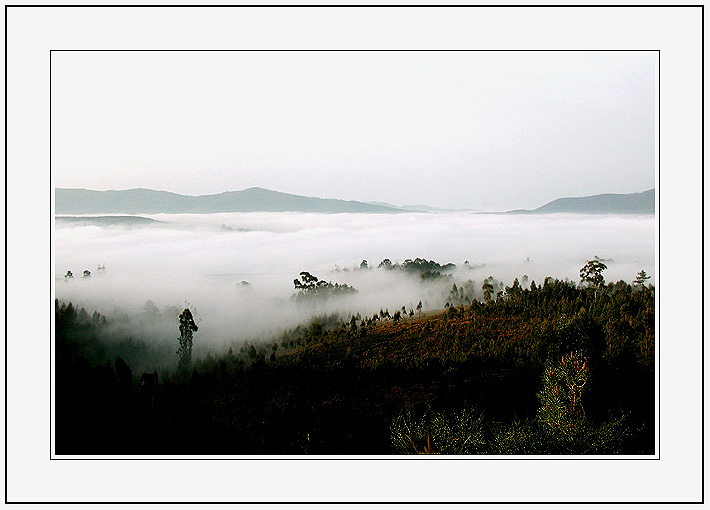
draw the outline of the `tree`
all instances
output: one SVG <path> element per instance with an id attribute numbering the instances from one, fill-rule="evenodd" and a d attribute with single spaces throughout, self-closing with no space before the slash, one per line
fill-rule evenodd
<path id="1" fill-rule="evenodd" d="M 580 274 L 581 282 L 588 285 L 594 289 L 598 289 L 603 286 L 605 282 L 602 272 L 608 268 L 596 255 L 593 260 L 589 260 L 585 266 L 580 269 Z"/>
<path id="2" fill-rule="evenodd" d="M 386 258 L 377 266 L 382 268 L 391 269 L 393 266 L 393 264 L 390 259 Z"/>
<path id="3" fill-rule="evenodd" d="M 73 273 L 71 271 L 67 271 L 66 275 L 65 276 L 66 279 L 73 279 Z"/>
<path id="4" fill-rule="evenodd" d="M 326 299 L 333 296 L 357 293 L 357 289 L 346 284 L 341 284 L 329 282 L 322 280 L 306 271 L 300 273 L 302 282 L 296 279 L 293 280 L 294 286 L 298 292 L 293 297 L 297 299 L 313 298 L 317 297 Z"/>
<path id="5" fill-rule="evenodd" d="M 178 367 L 179 371 L 183 373 L 187 373 L 190 370 L 193 340 L 193 333 L 198 330 L 198 328 L 194 321 L 191 311 L 187 308 L 179 315 L 179 329 L 180 333 L 179 342 L 179 348 L 176 353 L 180 356 Z"/>
<path id="6" fill-rule="evenodd" d="M 84 270 L 83 273 L 83 278 L 87 278 L 91 276 L 91 272 L 88 270 Z"/>
<path id="7" fill-rule="evenodd" d="M 516 277 L 511 288 L 506 286 L 505 291 L 506 297 L 515 301 L 520 301 L 522 298 L 522 289 L 520 285 L 519 281 Z"/>
<path id="8" fill-rule="evenodd" d="M 538 418 L 546 427 L 546 431 L 563 440 L 571 440 L 584 417 L 584 410 L 582 406 L 581 396 L 589 376 L 589 369 L 583 350 L 577 350 L 563 356 L 556 362 L 549 361 L 545 368 L 543 379 L 543 387 L 538 396 L 541 404 L 537 414 Z"/>
<path id="9" fill-rule="evenodd" d="M 637 276 L 633 283 L 642 287 L 643 288 L 645 288 L 645 282 L 651 277 L 646 274 L 645 270 L 641 270 L 637 275 Z"/>
<path id="10" fill-rule="evenodd" d="M 483 284 L 482 287 L 483 294 L 485 302 L 490 302 L 494 291 L 494 288 L 492 284 L 486 279 Z"/>
<path id="11" fill-rule="evenodd" d="M 318 277 L 313 276 L 308 272 L 304 271 L 300 273 L 303 284 L 296 279 L 294 279 L 294 285 L 296 289 L 308 290 L 315 288 L 318 281 Z"/>

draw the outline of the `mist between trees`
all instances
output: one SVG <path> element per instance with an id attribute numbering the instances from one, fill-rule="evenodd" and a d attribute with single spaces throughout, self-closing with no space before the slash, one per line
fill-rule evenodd
<path id="1" fill-rule="evenodd" d="M 272 284 L 265 287 L 233 276 L 217 276 L 202 278 L 189 274 L 179 278 L 158 278 L 154 275 L 134 280 L 112 274 L 110 266 L 81 277 L 59 277 L 56 285 L 58 298 L 63 302 L 71 302 L 78 309 L 97 310 L 109 320 L 111 336 L 117 338 L 139 338 L 158 349 L 167 350 L 174 342 L 176 321 L 183 308 L 190 308 L 200 329 L 200 340 L 194 347 L 196 356 L 223 352 L 246 341 L 257 344 L 270 341 L 285 330 L 300 324 L 308 324 L 315 315 L 335 315 L 347 321 L 353 316 L 370 317 L 388 309 L 390 316 L 398 312 L 404 318 L 411 317 L 410 312 L 429 312 L 467 304 L 474 300 L 485 301 L 495 299 L 505 292 L 506 287 L 514 284 L 526 289 L 535 282 L 535 277 L 523 273 L 507 282 L 488 273 L 497 267 L 469 261 L 457 264 L 417 258 L 400 261 L 385 258 L 375 264 L 363 259 L 349 267 L 334 267 L 322 273 L 303 271 L 281 276 L 284 281 L 277 287 Z M 519 266 L 532 274 L 537 273 L 534 261 L 525 261 Z M 163 295 L 158 287 L 172 285 Z M 169 300 L 165 296 L 173 295 L 177 299 Z M 538 285 L 547 277 L 537 278 Z M 615 261 L 606 261 L 613 268 Z M 186 296 L 182 301 L 176 296 Z"/>
<path id="2" fill-rule="evenodd" d="M 264 412 L 263 403 L 249 404 L 254 383 L 271 385 L 288 380 L 276 407 L 288 414 L 289 399 L 305 405 L 300 391 L 327 393 L 319 407 L 344 398 L 341 393 L 330 394 L 321 384 L 335 376 L 337 381 L 386 374 L 387 392 L 367 405 L 367 427 L 386 417 L 391 420 L 391 444 L 384 451 L 396 453 L 648 453 L 652 451 L 649 397 L 653 382 L 644 375 L 630 393 L 606 387 L 602 379 L 592 378 L 593 397 L 584 401 L 593 411 L 588 419 L 581 396 L 595 366 L 596 374 L 623 369 L 622 380 L 654 372 L 654 289 L 645 270 L 640 270 L 632 284 L 621 281 L 607 285 L 603 276 L 608 264 L 596 256 L 580 268 L 580 283 L 545 278 L 541 285 L 524 275 L 508 286 L 491 276 L 484 279 L 479 292 L 472 278 L 456 285 L 450 273 L 456 266 L 419 258 L 396 264 L 385 258 L 375 269 L 365 260 L 352 269 L 336 272 L 403 277 L 446 302 L 443 309 L 427 310 L 420 299 L 418 304 L 345 317 L 338 312 L 312 317 L 310 322 L 258 340 L 233 341 L 226 352 L 209 352 L 193 361 L 193 346 L 200 344 L 199 329 L 189 305 L 178 314 L 179 346 L 171 357 L 170 342 L 157 343 L 125 336 L 131 318 L 108 319 L 95 310 L 92 314 L 69 303 L 55 302 L 57 355 L 57 420 L 61 449 L 90 451 L 66 426 L 80 417 L 89 421 L 147 419 L 152 428 L 175 420 L 202 433 L 204 427 L 224 426 L 220 419 L 204 421 L 171 415 L 183 406 L 171 398 L 205 398 L 203 391 L 217 391 L 216 397 L 239 400 L 235 406 L 248 416 L 245 427 Z M 289 429 L 290 440 L 268 443 L 266 428 L 255 434 L 259 444 L 229 452 L 284 453 L 346 453 L 338 448 L 375 448 L 357 453 L 382 453 L 382 431 L 370 431 L 377 439 L 330 438 L 300 407 L 291 417 L 312 432 Z M 294 282 L 289 306 L 311 312 L 360 294 L 356 287 L 324 280 L 304 270 Z M 82 410 L 81 385 L 92 379 L 109 393 L 93 395 L 109 407 L 87 417 Z M 166 310 L 172 321 L 151 302 L 145 303 L 143 322 L 174 324 L 178 308 Z M 466 374 L 478 381 L 475 392 L 462 396 L 451 380 L 444 391 L 441 377 L 453 371 L 466 386 Z M 124 438 L 112 447 L 145 450 L 144 437 Z M 508 406 L 495 401 L 511 391 L 509 386 L 528 385 Z M 484 405 L 494 420 L 487 422 L 469 406 L 470 398 Z M 198 440 L 188 451 L 216 453 L 218 445 Z M 411 378 L 423 378 L 429 388 L 423 395 Z M 509 373 L 505 377 L 486 375 L 492 369 Z M 642 405 L 632 416 L 618 411 Z M 355 392 L 373 391 L 371 380 Z M 532 395 L 536 396 L 540 406 L 533 415 Z M 449 410 L 463 405 L 460 416 Z M 468 272 L 476 269 L 468 262 L 463 263 Z M 341 419 L 342 409 L 328 419 Z M 135 382 L 133 370 L 143 371 Z M 425 414 L 415 419 L 413 409 Z"/>
<path id="3" fill-rule="evenodd" d="M 539 283 L 547 276 L 577 281 L 580 266 L 595 254 L 610 260 L 605 275 L 608 281 L 631 280 L 641 268 L 653 275 L 653 218 L 630 217 L 594 217 L 563 215 L 538 218 L 499 216 L 403 214 L 396 217 L 354 214 L 324 215 L 289 213 L 245 213 L 208 215 L 155 215 L 163 223 L 149 227 L 67 227 L 56 230 L 56 297 L 116 317 L 130 317 L 130 330 L 160 341 L 172 342 L 171 321 L 189 302 L 200 327 L 201 345 L 216 349 L 225 349 L 236 339 L 267 337 L 295 324 L 306 321 L 315 313 L 327 313 L 372 315 L 382 307 L 393 310 L 423 303 L 424 309 L 444 308 L 452 283 L 460 287 L 472 279 L 476 293 L 489 275 L 508 285 L 526 275 Z M 322 279 L 356 288 L 359 293 L 326 304 L 317 310 L 292 302 L 293 282 L 304 270 Z M 442 272 L 451 275 L 451 281 L 426 281 L 405 272 L 378 270 L 377 266 L 387 258 L 395 265 L 418 258 L 457 265 Z M 144 307 L 150 300 L 160 313 L 145 313 Z M 365 258 L 373 271 L 355 271 Z M 75 275 L 70 285 L 64 277 L 69 270 Z M 84 270 L 91 271 L 91 279 L 81 278 Z"/>
<path id="4" fill-rule="evenodd" d="M 58 444 L 65 453 L 355 453 L 647 453 L 653 449 L 654 291 L 653 218 L 603 217 L 519 218 L 411 215 L 375 219 L 361 215 L 241 215 L 160 217 L 169 226 L 58 229 L 56 233 L 56 356 Z M 86 432 L 87 427 L 107 431 L 94 448 L 72 428 Z M 200 440 L 174 449 L 183 430 L 191 430 Z M 585 368 L 571 375 L 559 366 L 564 356 Z M 479 439 L 471 443 L 443 440 L 463 434 Z M 115 436 L 136 425 L 138 430 L 119 440 Z M 540 410 L 544 399 L 557 418 Z"/>

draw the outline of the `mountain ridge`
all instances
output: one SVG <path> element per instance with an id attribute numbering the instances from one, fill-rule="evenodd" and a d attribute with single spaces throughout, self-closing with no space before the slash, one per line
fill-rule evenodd
<path id="1" fill-rule="evenodd" d="M 407 212 L 398 209 L 355 201 L 309 197 L 280 192 L 258 187 L 254 187 L 238 191 L 227 191 L 216 194 L 190 196 L 163 191 L 140 188 L 101 191 L 78 188 L 55 188 L 55 214 L 136 214 L 191 213 L 200 214 L 238 212 L 309 212 L 333 214 L 338 213 L 370 213 L 393 214 Z"/>
<path id="2" fill-rule="evenodd" d="M 81 188 L 55 188 L 55 214 L 171 214 L 188 213 L 201 214 L 239 212 L 307 212 L 333 214 L 338 213 L 376 213 L 383 214 L 461 212 L 465 210 L 439 208 L 422 205 L 401 207 L 382 202 L 364 202 L 349 200 L 317 198 L 276 191 L 260 187 L 252 187 L 237 191 L 229 191 L 206 195 L 184 195 L 166 191 L 141 188 L 122 190 L 92 190 Z M 620 194 L 609 193 L 578 197 L 562 197 L 533 210 L 521 209 L 497 213 L 474 213 L 479 214 L 542 214 L 565 213 L 600 214 L 655 214 L 655 188 L 640 193 Z"/>
<path id="3" fill-rule="evenodd" d="M 508 211 L 504 214 L 543 214 L 566 213 L 591 214 L 655 214 L 655 188 L 643 192 L 624 194 L 607 193 L 578 197 L 565 197 L 556 199 L 532 210 L 523 209 Z"/>

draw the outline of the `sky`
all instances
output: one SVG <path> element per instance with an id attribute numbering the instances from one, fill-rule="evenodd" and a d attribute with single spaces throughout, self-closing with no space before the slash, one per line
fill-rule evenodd
<path id="1" fill-rule="evenodd" d="M 51 160 L 54 187 L 108 189 L 150 188 L 190 195 L 212 194 L 258 186 L 278 191 L 316 197 L 492 211 L 538 207 L 559 197 L 640 192 L 655 187 L 657 54 L 653 52 L 389 52 L 296 51 L 254 52 L 54 52 L 51 58 Z"/>

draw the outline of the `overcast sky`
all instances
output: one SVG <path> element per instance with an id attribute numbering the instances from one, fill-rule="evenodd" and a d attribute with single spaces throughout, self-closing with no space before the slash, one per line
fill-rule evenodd
<path id="1" fill-rule="evenodd" d="M 285 192 L 318 197 L 487 210 L 534 208 L 558 197 L 643 191 L 654 187 L 655 143 L 655 99 L 658 61 L 655 53 L 625 52 L 52 52 L 52 170 L 55 186 L 100 189 L 153 188 L 191 195 L 208 194 L 259 186 Z"/>

